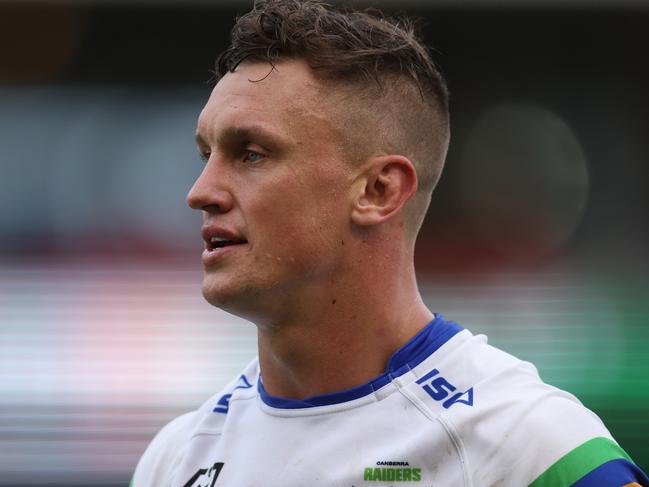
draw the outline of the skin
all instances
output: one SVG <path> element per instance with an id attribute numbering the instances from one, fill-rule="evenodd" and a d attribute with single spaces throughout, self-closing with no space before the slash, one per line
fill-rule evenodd
<path id="1" fill-rule="evenodd" d="M 284 59 L 273 68 L 262 62 L 244 62 L 232 73 L 228 73 L 218 82 L 199 118 L 197 133 L 199 148 L 206 158 L 205 168 L 186 197 L 190 207 L 202 211 L 205 225 L 219 225 L 235 232 L 247 241 L 226 253 L 217 262 L 204 267 L 203 295 L 211 303 L 257 324 L 260 366 L 266 390 L 272 395 L 300 399 L 357 386 L 383 373 L 389 357 L 432 319 L 417 290 L 413 262 L 414 239 L 406 229 L 408 218 L 404 208 L 417 190 L 417 175 L 409 158 L 368 147 L 362 160 L 351 160 L 341 141 L 340 127 L 347 126 L 334 115 L 326 90 L 334 89 L 319 82 L 304 61 Z"/>

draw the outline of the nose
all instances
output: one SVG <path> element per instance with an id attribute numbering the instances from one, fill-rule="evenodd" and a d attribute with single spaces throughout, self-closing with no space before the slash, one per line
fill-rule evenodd
<path id="1" fill-rule="evenodd" d="M 208 161 L 202 172 L 194 183 L 187 196 L 186 201 L 190 208 L 198 210 L 203 210 L 208 212 L 225 213 L 232 209 L 233 199 L 231 192 L 225 188 L 223 179 L 218 176 L 216 169 L 211 163 L 213 161 Z"/>

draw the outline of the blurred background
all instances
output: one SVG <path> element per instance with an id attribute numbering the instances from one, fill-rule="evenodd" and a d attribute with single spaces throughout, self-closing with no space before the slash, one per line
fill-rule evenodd
<path id="1" fill-rule="evenodd" d="M 202 166 L 193 142 L 196 118 L 210 91 L 213 61 L 225 44 L 235 15 L 249 10 L 250 1 L 48 1 L 0 2 L 0 473 L 0 485 L 125 486 L 146 444 L 168 419 L 198 406 L 240 370 L 255 354 L 255 327 L 205 304 L 200 295 L 200 217 L 185 206 L 184 197 Z M 421 289 L 429 306 L 477 333 L 486 333 L 493 344 L 536 364 L 544 380 L 575 393 L 603 418 L 614 435 L 641 467 L 649 471 L 649 257 L 649 90 L 649 4 L 638 1 L 437 1 L 372 2 L 390 13 L 403 12 L 420 17 L 424 34 L 449 82 L 452 95 L 452 142 L 447 165 L 418 243 L 417 260 Z"/>

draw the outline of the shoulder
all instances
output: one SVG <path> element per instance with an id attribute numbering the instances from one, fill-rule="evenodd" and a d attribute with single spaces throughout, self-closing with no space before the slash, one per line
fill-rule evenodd
<path id="1" fill-rule="evenodd" d="M 177 417 L 161 429 L 148 446 L 138 463 L 131 483 L 131 487 L 160 486 L 166 485 L 175 467 L 182 457 L 181 452 L 189 437 L 193 426 L 196 421 L 197 412 L 195 411 Z"/>
<path id="2" fill-rule="evenodd" d="M 472 335 L 466 330 L 453 339 L 455 343 L 440 355 L 434 354 L 424 370 L 417 371 L 420 390 L 416 393 L 444 426 L 460 449 L 467 474 L 477 486 L 568 486 L 606 463 L 618 461 L 615 466 L 619 471 L 635 468 L 621 448 L 617 445 L 600 419 L 573 395 L 545 383 L 540 378 L 534 366 L 487 344 L 485 337 Z M 610 484 L 587 483 L 594 486 Z M 616 479 L 627 479 L 620 474 Z"/>
<path id="3" fill-rule="evenodd" d="M 204 428 L 217 429 L 221 428 L 232 401 L 236 400 L 238 394 L 252 389 L 257 380 L 258 374 L 258 363 L 256 358 L 246 368 L 243 372 L 236 377 L 220 391 L 212 396 L 196 410 L 177 417 L 161 429 L 148 446 L 138 463 L 131 483 L 131 487 L 145 487 L 150 486 L 161 487 L 169 485 L 174 472 L 184 457 L 189 441 L 196 432 Z"/>
<path id="4" fill-rule="evenodd" d="M 528 487 L 544 487 L 561 486 L 584 487 L 605 487 L 614 486 L 634 487 L 649 486 L 649 479 L 633 462 L 623 449 L 611 438 L 601 437 L 595 437 L 581 444 L 571 450 L 560 458 L 531 482 Z"/>

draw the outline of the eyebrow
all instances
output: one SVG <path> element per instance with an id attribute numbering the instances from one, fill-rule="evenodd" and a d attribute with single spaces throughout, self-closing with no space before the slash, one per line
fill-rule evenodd
<path id="1" fill-rule="evenodd" d="M 258 125 L 246 125 L 244 126 L 231 126 L 227 127 L 218 133 L 216 138 L 219 145 L 228 145 L 236 142 L 240 142 L 246 140 L 257 140 L 263 145 L 271 149 L 287 143 L 286 138 L 277 133 L 270 131 L 262 126 Z M 210 145 L 199 129 L 196 134 L 196 142 L 199 147 L 209 147 Z"/>

